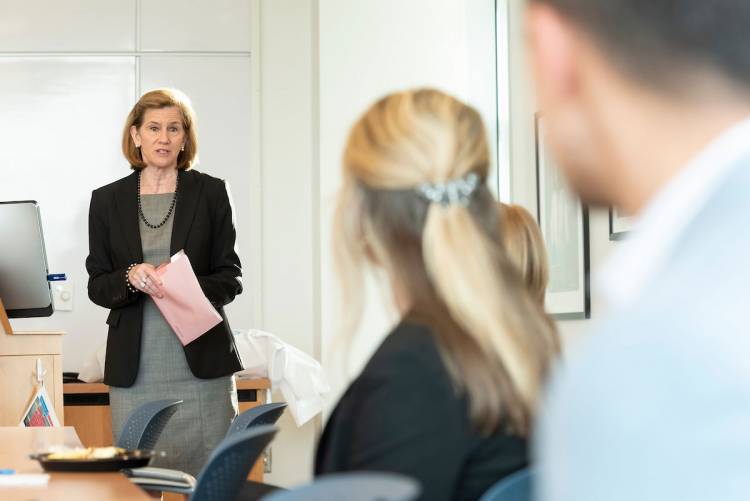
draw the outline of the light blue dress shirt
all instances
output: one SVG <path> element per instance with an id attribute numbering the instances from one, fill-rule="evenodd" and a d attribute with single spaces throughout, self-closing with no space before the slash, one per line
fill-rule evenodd
<path id="1" fill-rule="evenodd" d="M 540 414 L 535 450 L 539 466 L 537 498 L 543 501 L 750 501 L 750 135 L 721 181 L 677 235 L 661 263 L 630 302 L 626 302 L 597 327 L 583 347 L 557 371 Z"/>

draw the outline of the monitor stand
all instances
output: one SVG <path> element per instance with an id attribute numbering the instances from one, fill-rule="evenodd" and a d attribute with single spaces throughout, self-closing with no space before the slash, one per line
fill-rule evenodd
<path id="1" fill-rule="evenodd" d="M 62 331 L 14 331 L 11 325 L 5 309 L 0 297 L 0 328 L 8 335 L 41 335 L 62 334 Z"/>

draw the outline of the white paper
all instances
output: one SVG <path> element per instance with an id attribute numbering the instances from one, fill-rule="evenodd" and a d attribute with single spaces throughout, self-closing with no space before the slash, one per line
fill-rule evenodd
<path id="1" fill-rule="evenodd" d="M 184 255 L 185 255 L 184 250 L 180 250 L 172 256 L 170 258 L 170 262 L 173 262 Z"/>
<path id="2" fill-rule="evenodd" d="M 25 487 L 46 486 L 49 480 L 49 474 L 2 474 L 0 477 L 0 488 L 9 487 Z"/>

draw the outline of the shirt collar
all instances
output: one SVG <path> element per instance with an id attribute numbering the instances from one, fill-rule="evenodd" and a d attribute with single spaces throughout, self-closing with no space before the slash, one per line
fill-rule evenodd
<path id="1" fill-rule="evenodd" d="M 724 132 L 684 167 L 650 202 L 635 222 L 634 229 L 625 241 L 620 243 L 600 273 L 597 285 L 608 310 L 620 311 L 632 305 L 653 279 L 684 231 L 705 205 L 720 183 L 741 158 L 750 153 L 750 117 Z"/>

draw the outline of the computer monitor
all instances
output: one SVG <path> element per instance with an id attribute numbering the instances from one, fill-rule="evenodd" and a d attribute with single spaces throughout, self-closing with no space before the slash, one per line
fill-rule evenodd
<path id="1" fill-rule="evenodd" d="M 39 207 L 36 201 L 0 202 L 0 297 L 9 318 L 43 317 L 53 315 L 53 306 L 51 291 L 48 279 L 48 269 Z"/>

